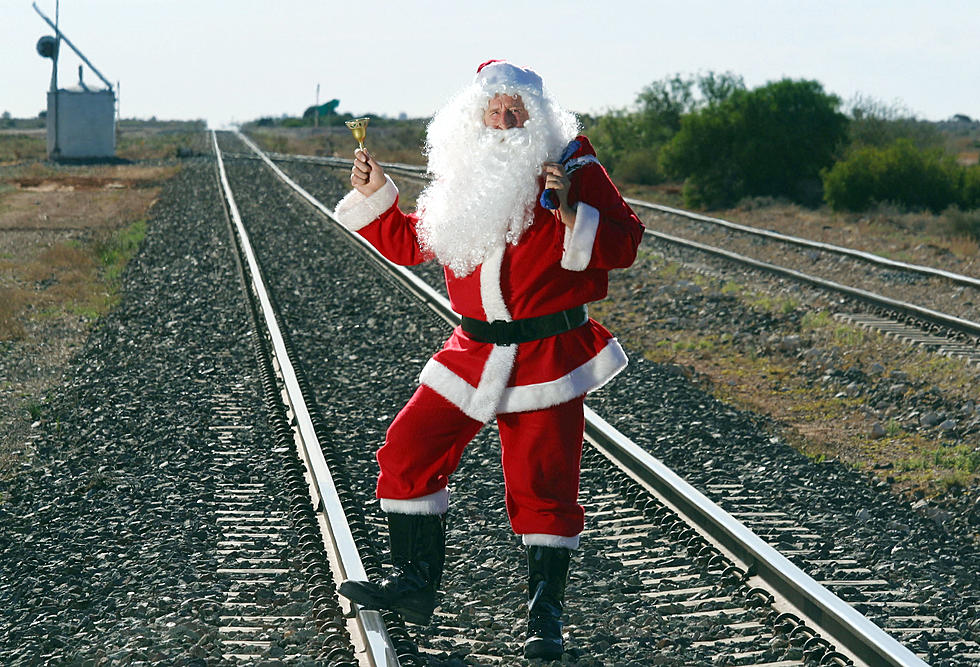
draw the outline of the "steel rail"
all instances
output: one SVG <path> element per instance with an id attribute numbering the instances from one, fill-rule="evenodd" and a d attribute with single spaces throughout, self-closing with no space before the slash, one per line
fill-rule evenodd
<path id="1" fill-rule="evenodd" d="M 738 223 L 677 208 L 633 198 L 624 198 L 628 204 L 719 226 L 749 234 L 773 239 L 785 243 L 852 257 L 873 263 L 906 271 L 945 279 L 955 283 L 980 288 L 980 278 L 973 277 L 928 266 L 902 262 L 869 252 L 781 233 Z M 352 162 L 341 158 L 312 156 L 298 156 L 286 154 L 272 153 L 272 159 L 306 161 L 332 166 L 349 166 Z M 424 179 L 425 167 L 396 163 L 382 164 L 385 168 L 401 172 L 406 175 Z"/>
<path id="2" fill-rule="evenodd" d="M 781 595 L 816 625 L 827 631 L 836 642 L 870 665 L 922 666 L 927 664 L 871 621 L 804 572 L 748 528 L 646 451 L 634 443 L 586 406 L 586 440 L 643 482 L 650 485 L 672 506 L 749 567 L 770 587 Z"/>
<path id="3" fill-rule="evenodd" d="M 980 288 L 980 279 L 973 277 L 927 266 L 907 263 L 894 260 L 872 253 L 855 249 L 793 236 L 741 224 L 688 211 L 633 198 L 624 198 L 629 204 L 716 225 L 754 235 L 773 239 L 786 243 L 852 257 L 873 263 L 902 270 L 945 279 L 955 283 Z"/>
<path id="4" fill-rule="evenodd" d="M 236 131 L 236 136 L 240 139 L 263 160 L 267 166 L 300 196 L 338 226 L 346 235 L 364 248 L 371 257 L 396 275 L 400 283 L 414 295 L 438 314 L 455 326 L 459 323 L 459 317 L 452 309 L 447 299 L 433 290 L 421 279 L 405 267 L 393 264 L 388 260 L 360 235 L 345 228 L 335 216 L 333 210 L 327 207 L 278 168 L 266 154 L 248 136 Z M 350 164 L 349 159 L 346 164 Z"/>
<path id="5" fill-rule="evenodd" d="M 262 313 L 271 341 L 274 355 L 280 371 L 287 403 L 295 418 L 295 431 L 302 446 L 317 498 L 315 510 L 324 517 L 330 534 L 325 536 L 330 542 L 328 546 L 335 555 L 343 577 L 354 579 L 368 579 L 353 538 L 345 512 L 338 498 L 332 475 L 326 462 L 309 411 L 290 358 L 259 266 L 234 198 L 217 142 L 216 133 L 212 129 L 212 141 L 223 191 L 251 275 L 252 287 L 259 301 Z M 398 665 L 399 661 L 380 614 L 376 611 L 363 610 L 357 615 L 363 636 L 368 660 L 377 667 Z"/>
<path id="6" fill-rule="evenodd" d="M 672 503 L 690 523 L 719 542 L 744 562 L 754 567 L 759 577 L 814 623 L 831 633 L 833 640 L 868 664 L 910 667 L 924 667 L 926 663 L 875 624 L 797 567 L 755 534 L 741 522 L 697 490 L 660 461 L 641 448 L 591 410 L 586 407 L 586 440 L 609 458 L 617 462 L 631 475 L 646 482 Z M 458 323 L 458 316 L 450 309 L 445 298 L 405 268 L 391 263 L 358 234 L 347 231 L 380 263 L 406 280 L 413 292 L 451 324 Z M 251 140 L 239 133 L 240 138 L 301 196 L 343 229 L 333 212 L 282 172 Z"/>
<path id="7" fill-rule="evenodd" d="M 980 323 L 975 322 L 913 304 L 897 300 L 861 289 L 852 287 L 752 258 L 730 251 L 668 234 L 647 229 L 645 233 L 657 239 L 715 255 L 768 272 L 787 277 L 829 290 L 841 293 L 874 306 L 881 306 L 964 333 L 974 336 L 980 336 Z"/>

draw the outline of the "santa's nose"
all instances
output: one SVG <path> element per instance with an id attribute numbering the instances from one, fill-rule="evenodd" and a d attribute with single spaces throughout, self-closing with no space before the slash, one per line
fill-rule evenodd
<path id="1" fill-rule="evenodd" d="M 509 129 L 516 126 L 517 122 L 517 119 L 514 113 L 507 109 L 502 115 L 498 126 L 502 129 Z"/>

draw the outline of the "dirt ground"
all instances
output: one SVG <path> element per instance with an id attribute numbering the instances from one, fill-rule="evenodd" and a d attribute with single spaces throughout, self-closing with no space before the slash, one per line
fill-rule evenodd
<path id="1" fill-rule="evenodd" d="M 179 169 L 178 161 L 84 165 L 59 165 L 39 160 L 0 160 L 0 288 L 0 480 L 15 474 L 21 467 L 31 465 L 31 427 L 42 417 L 47 393 L 60 385 L 71 358 L 84 342 L 93 323 L 117 302 L 119 272 L 142 238 L 149 209 L 157 199 L 162 183 Z M 19 138 L 18 147 L 45 139 L 31 134 Z M 162 142 L 156 140 L 153 151 L 161 151 Z"/>

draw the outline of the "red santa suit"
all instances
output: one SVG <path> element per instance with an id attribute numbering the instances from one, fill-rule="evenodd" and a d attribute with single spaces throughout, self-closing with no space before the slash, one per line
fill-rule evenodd
<path id="1" fill-rule="evenodd" d="M 501 436 L 508 511 L 515 532 L 525 536 L 525 542 L 575 548 L 583 525 L 583 512 L 577 501 L 578 473 L 582 439 L 582 408 L 584 395 L 603 385 L 628 364 L 621 345 L 601 324 L 585 317 L 581 325 L 547 338 L 502 346 L 476 340 L 459 326 L 420 372 L 420 389 L 395 419 L 377 456 L 381 467 L 377 493 L 387 511 L 410 513 L 443 513 L 448 506 L 448 478 L 458 463 L 464 446 L 486 422 L 496 416 Z M 446 267 L 445 276 L 451 306 L 459 315 L 487 322 L 521 320 L 565 311 L 606 297 L 609 270 L 633 264 L 644 226 L 621 197 L 585 137 L 578 136 L 579 148 L 566 163 L 572 178 L 567 200 L 577 202 L 575 225 L 571 230 L 560 221 L 558 212 L 535 205 L 533 222 L 513 245 L 502 240 L 471 273 L 459 278 Z M 360 234 L 393 263 L 412 266 L 432 258 L 418 243 L 418 217 L 398 209 L 398 190 L 389 178 L 384 186 L 367 198 L 354 190 L 337 205 L 336 214 L 343 225 Z"/>

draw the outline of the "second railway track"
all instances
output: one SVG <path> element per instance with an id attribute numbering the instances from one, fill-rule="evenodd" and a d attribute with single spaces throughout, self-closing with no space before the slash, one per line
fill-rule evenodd
<path id="1" fill-rule="evenodd" d="M 774 614 L 762 591 L 749 597 L 740 575 L 691 534 L 672 525 L 664 513 L 633 483 L 606 470 L 588 483 L 592 460 L 583 473 L 586 503 L 598 520 L 585 536 L 587 542 L 611 546 L 583 550 L 581 568 L 572 578 L 571 655 L 588 664 L 648 664 L 646 660 L 680 664 L 751 664 L 825 656 L 832 661 L 830 649 L 788 618 Z M 252 221 L 263 248 L 284 247 L 281 257 L 270 255 L 262 262 L 273 279 L 301 355 L 317 380 L 318 403 L 338 421 L 355 427 L 334 434 L 335 440 L 356 440 L 371 454 L 387 422 L 410 386 L 412 373 L 444 333 L 428 325 L 408 324 L 408 338 L 428 340 L 422 347 L 395 357 L 395 368 L 379 364 L 368 349 L 379 341 L 393 343 L 390 327 L 391 314 L 405 307 L 389 291 L 373 295 L 347 283 L 344 270 L 328 281 L 322 281 L 323 267 L 339 249 L 321 220 L 304 219 L 294 200 L 269 185 L 250 195 L 258 201 L 243 203 L 243 217 Z M 521 634 L 520 564 L 513 538 L 506 533 L 496 481 L 478 473 L 495 465 L 486 433 L 473 444 L 463 467 L 477 459 L 475 469 L 461 470 L 460 477 L 469 488 L 454 506 L 450 556 L 467 571 L 449 571 L 442 616 L 433 628 L 413 631 L 429 661 L 456 659 L 493 662 L 512 660 Z M 922 654 L 936 657 L 944 664 L 972 664 L 971 642 L 959 635 L 970 628 L 944 627 L 941 617 L 928 615 L 928 602 L 901 600 L 902 591 L 887 592 L 894 584 L 864 576 L 865 554 L 850 559 L 847 549 L 829 546 L 830 536 L 804 526 L 799 517 L 770 506 L 765 494 L 732 495 L 740 480 L 717 474 L 706 487 L 779 542 L 789 544 L 804 565 L 828 570 L 831 585 L 857 590 L 869 609 L 890 618 L 898 608 L 913 612 L 900 616 L 908 627 L 900 628 Z M 353 496 L 361 498 L 368 526 L 379 526 L 380 513 L 370 494 L 373 460 L 360 451 L 340 455 L 346 465 L 359 470 Z M 229 168 L 232 182 L 256 183 L 270 179 L 256 162 L 239 161 Z M 341 300 L 340 312 L 356 310 L 364 318 L 349 331 L 332 331 L 338 310 L 325 311 L 323 302 Z M 332 407 L 340 392 L 357 394 L 369 409 L 357 417 Z M 353 272 L 364 263 L 343 250 L 343 264 Z M 618 630 L 614 635 L 594 631 L 611 616 Z M 275 224 L 261 221 L 263 210 L 281 212 Z M 295 245 L 286 250 L 278 236 L 288 229 Z M 240 152 L 232 137 L 222 137 L 221 142 Z M 310 172 L 293 175 L 309 183 Z M 351 290 L 366 301 L 351 301 Z M 329 183 L 321 177 L 313 191 Z M 487 581 L 496 584 L 484 594 Z M 682 562 L 695 569 L 685 572 Z"/>

